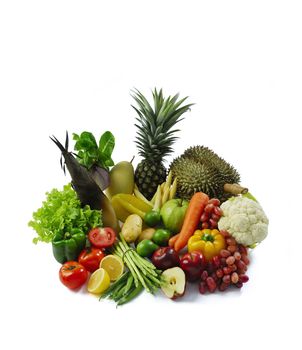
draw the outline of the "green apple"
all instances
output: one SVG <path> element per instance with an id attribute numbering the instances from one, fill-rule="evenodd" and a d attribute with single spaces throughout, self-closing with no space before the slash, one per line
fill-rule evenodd
<path id="1" fill-rule="evenodd" d="M 189 202 L 185 200 L 181 199 L 172 199 L 168 201 L 162 206 L 160 213 L 165 227 L 171 231 L 171 232 L 176 233 L 180 232 L 188 206 Z"/>

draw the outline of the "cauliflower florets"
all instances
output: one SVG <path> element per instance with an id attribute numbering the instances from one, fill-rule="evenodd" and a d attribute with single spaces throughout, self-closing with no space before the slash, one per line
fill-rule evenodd
<path id="1" fill-rule="evenodd" d="M 223 214 L 218 223 L 219 230 L 226 230 L 235 238 L 237 242 L 246 246 L 261 242 L 268 234 L 268 225 L 269 221 L 260 204 L 253 200 L 245 197 L 233 197 L 222 204 L 221 207 Z"/>

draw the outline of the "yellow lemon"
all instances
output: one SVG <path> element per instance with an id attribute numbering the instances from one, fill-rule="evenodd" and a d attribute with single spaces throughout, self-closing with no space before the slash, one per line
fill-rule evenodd
<path id="1" fill-rule="evenodd" d="M 113 255 L 107 255 L 101 260 L 100 264 L 100 268 L 102 268 L 107 271 L 111 281 L 115 281 L 116 280 L 123 274 L 124 268 L 124 264 L 121 258 L 117 256 Z"/>
<path id="2" fill-rule="evenodd" d="M 95 294 L 100 294 L 104 292 L 110 285 L 110 279 L 109 275 L 105 269 L 101 268 L 99 268 L 91 274 L 87 287 L 88 292 Z"/>

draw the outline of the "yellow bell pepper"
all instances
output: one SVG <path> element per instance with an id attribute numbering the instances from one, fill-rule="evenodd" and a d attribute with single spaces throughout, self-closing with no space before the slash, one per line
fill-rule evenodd
<path id="1" fill-rule="evenodd" d="M 111 202 L 114 209 L 117 217 L 120 221 L 125 222 L 126 218 L 130 215 L 133 214 L 137 214 L 143 219 L 145 215 L 148 211 L 152 210 L 152 206 L 147 203 L 141 199 L 129 194 L 121 194 L 123 193 L 113 196 Z"/>
<path id="2" fill-rule="evenodd" d="M 212 229 L 205 229 L 201 230 L 196 230 L 190 238 L 188 242 L 188 252 L 197 251 L 202 252 L 206 260 L 211 260 L 214 256 L 219 254 L 220 250 L 225 249 L 225 240 L 222 234 L 216 229 L 210 230 Z"/>

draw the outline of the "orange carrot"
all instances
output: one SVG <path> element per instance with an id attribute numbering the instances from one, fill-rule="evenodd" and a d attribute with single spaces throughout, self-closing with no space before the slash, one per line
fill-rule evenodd
<path id="1" fill-rule="evenodd" d="M 174 245 L 179 236 L 179 233 L 173 236 L 169 239 L 169 245 L 170 247 L 174 247 Z"/>
<path id="2" fill-rule="evenodd" d="M 193 234 L 200 220 L 201 215 L 203 212 L 204 208 L 209 200 L 209 197 L 205 193 L 201 192 L 196 192 L 192 197 L 189 204 L 181 230 L 177 239 L 174 245 L 174 249 L 178 252 L 179 251 L 186 246 L 189 239 Z"/>

